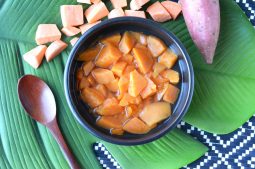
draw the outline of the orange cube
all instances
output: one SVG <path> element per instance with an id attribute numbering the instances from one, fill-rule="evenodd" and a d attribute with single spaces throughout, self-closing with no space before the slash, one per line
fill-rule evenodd
<path id="1" fill-rule="evenodd" d="M 85 16 L 88 22 L 89 23 L 93 23 L 105 17 L 109 14 L 109 12 L 105 4 L 101 1 L 99 2 L 94 4 L 89 7 L 85 12 Z"/>
<path id="2" fill-rule="evenodd" d="M 100 92 L 93 88 L 85 87 L 82 91 L 81 93 L 81 97 L 85 103 L 87 103 L 89 106 L 93 108 L 98 106 L 102 104 L 103 103 L 105 98 Z"/>
<path id="3" fill-rule="evenodd" d="M 139 105 L 142 101 L 141 96 L 139 95 L 136 97 L 131 96 L 127 93 L 125 93 L 121 100 L 119 104 L 122 106 L 126 106 L 130 104 L 132 104 Z"/>
<path id="4" fill-rule="evenodd" d="M 70 26 L 68 27 L 64 27 L 60 30 L 67 36 L 73 36 L 78 34 L 82 31 L 80 29 L 75 27 Z"/>
<path id="5" fill-rule="evenodd" d="M 56 24 L 41 24 L 39 25 L 38 26 L 38 27 L 36 31 L 36 35 L 35 39 L 37 44 L 40 45 L 45 44 L 49 42 L 54 42 L 52 41 L 60 40 L 61 38 L 61 33 L 57 27 Z"/>
<path id="6" fill-rule="evenodd" d="M 81 90 L 85 88 L 85 87 L 89 87 L 90 85 L 90 84 L 86 77 L 82 77 L 82 79 L 80 80 L 78 88 Z"/>
<path id="7" fill-rule="evenodd" d="M 143 121 L 136 117 L 133 118 L 125 123 L 123 127 L 123 130 L 133 134 L 143 134 L 148 133 L 151 129 L 148 125 L 143 122 Z"/>
<path id="8" fill-rule="evenodd" d="M 91 47 L 87 49 L 83 52 L 79 54 L 77 60 L 80 61 L 85 61 L 85 62 L 93 60 L 98 55 L 101 50 L 102 46 L 101 45 L 98 45 Z"/>
<path id="9" fill-rule="evenodd" d="M 129 95 L 134 96 L 132 97 L 137 97 L 140 93 L 147 85 L 148 82 L 147 82 L 146 78 L 139 73 L 135 70 L 130 73 L 130 79 L 128 91 Z"/>
<path id="10" fill-rule="evenodd" d="M 160 22 L 164 22 L 170 20 L 171 18 L 170 14 L 168 12 L 162 5 L 159 1 L 157 1 L 147 8 L 147 12 L 150 14 L 154 21 Z"/>
<path id="11" fill-rule="evenodd" d="M 97 82 L 97 83 L 102 84 L 107 84 L 115 80 L 115 78 L 112 72 L 113 71 L 111 71 L 107 69 L 97 68 L 95 69 L 91 72 L 91 73 L 93 77 L 94 77 Z"/>
<path id="12" fill-rule="evenodd" d="M 127 0 L 110 0 L 114 8 L 122 8 L 127 6 Z"/>
<path id="13" fill-rule="evenodd" d="M 83 10 L 82 5 L 61 5 L 60 9 L 61 13 L 61 15 L 62 23 L 64 27 L 73 26 L 78 26 L 83 24 L 84 23 L 83 14 Z"/>
<path id="14" fill-rule="evenodd" d="M 153 82 L 157 85 L 161 85 L 160 84 L 170 81 L 168 79 L 164 78 L 160 75 L 158 75 L 158 76 L 154 78 L 153 75 L 151 78 Z"/>
<path id="15" fill-rule="evenodd" d="M 142 90 L 140 94 L 142 97 L 144 99 L 155 94 L 157 91 L 157 86 L 155 84 L 150 78 L 146 77 L 147 81 L 148 82 L 146 87 Z"/>
<path id="16" fill-rule="evenodd" d="M 118 82 L 119 94 L 118 99 L 120 99 L 124 96 L 124 92 L 125 94 L 128 90 L 129 82 L 129 75 L 125 75 L 121 76 Z"/>
<path id="17" fill-rule="evenodd" d="M 163 41 L 158 38 L 154 36 L 148 36 L 147 40 L 148 46 L 148 47 L 150 51 L 154 57 L 157 57 L 163 53 L 167 48 Z"/>
<path id="18" fill-rule="evenodd" d="M 95 87 L 96 89 L 97 90 L 106 98 L 108 94 L 108 92 L 106 88 L 103 84 L 99 84 Z"/>
<path id="19" fill-rule="evenodd" d="M 128 75 L 129 77 L 130 71 L 131 73 L 134 69 L 135 71 L 135 66 L 133 65 L 128 65 L 125 70 L 124 69 L 123 75 Z"/>
<path id="20" fill-rule="evenodd" d="M 165 65 L 168 69 L 172 68 L 178 59 L 178 56 L 169 49 L 167 50 L 158 58 L 158 62 Z"/>
<path id="21" fill-rule="evenodd" d="M 161 3 L 169 13 L 174 20 L 176 19 L 181 12 L 182 11 L 181 6 L 180 4 L 172 1 L 165 1 L 161 2 Z"/>
<path id="22" fill-rule="evenodd" d="M 91 28 L 96 25 L 100 23 L 102 21 L 98 21 L 93 23 L 88 23 L 84 24 L 79 27 L 81 32 L 81 34 L 83 34 Z"/>
<path id="23" fill-rule="evenodd" d="M 162 77 L 168 79 L 170 83 L 174 84 L 178 84 L 179 82 L 180 76 L 179 78 L 179 73 L 176 71 L 169 69 L 170 70 L 166 70 L 161 73 Z"/>
<path id="24" fill-rule="evenodd" d="M 47 48 L 47 46 L 43 45 L 39 45 L 41 46 L 38 46 L 28 52 L 23 55 L 23 59 L 34 68 L 37 69 L 40 65 L 44 56 L 45 52 Z"/>
<path id="25" fill-rule="evenodd" d="M 152 76 L 155 78 L 163 71 L 166 69 L 166 66 L 162 64 L 157 62 L 157 63 L 154 64 L 153 68 L 153 72 Z"/>
<path id="26" fill-rule="evenodd" d="M 163 100 L 172 104 L 174 104 L 178 97 L 180 90 L 175 86 L 171 84 L 170 83 L 163 97 Z"/>
<path id="27" fill-rule="evenodd" d="M 87 63 L 83 65 L 83 71 L 85 76 L 88 76 L 95 66 L 95 64 L 91 61 L 87 62 Z"/>
<path id="28" fill-rule="evenodd" d="M 109 98 L 105 100 L 102 106 L 97 109 L 97 112 L 99 115 L 110 116 L 118 114 L 124 111 L 123 107 L 120 106 L 117 99 L 113 97 L 114 98 Z"/>
<path id="29" fill-rule="evenodd" d="M 90 74 L 87 78 L 87 79 L 89 82 L 91 86 L 95 86 L 96 84 L 96 82 L 93 76 Z"/>
<path id="30" fill-rule="evenodd" d="M 136 39 L 136 41 L 140 43 L 141 44 L 146 46 L 147 44 L 147 36 L 141 33 L 135 32 L 131 32 Z"/>
<path id="31" fill-rule="evenodd" d="M 138 17 L 142 18 L 146 18 L 145 12 L 143 11 L 128 10 L 125 10 L 125 15 L 127 16 Z"/>
<path id="32" fill-rule="evenodd" d="M 132 49 L 134 46 L 136 42 L 135 38 L 134 38 L 130 32 L 126 31 L 123 35 L 121 40 L 119 44 L 119 47 L 120 51 L 124 53 L 124 54 L 128 54 Z"/>
<path id="33" fill-rule="evenodd" d="M 119 90 L 118 85 L 118 81 L 120 80 L 116 78 L 116 79 L 104 85 L 109 89 L 109 90 L 113 92 L 117 92 Z"/>
<path id="34" fill-rule="evenodd" d="M 169 86 L 169 83 L 164 83 L 159 85 L 158 86 L 158 90 L 156 95 L 155 96 L 155 100 L 157 101 L 161 101 L 161 100 L 163 97 L 165 93 Z"/>
<path id="35" fill-rule="evenodd" d="M 97 119 L 96 123 L 97 125 L 106 129 L 118 128 L 122 128 L 122 121 L 118 118 L 117 118 L 114 116 L 101 116 Z"/>
<path id="36" fill-rule="evenodd" d="M 124 61 L 125 62 L 128 64 L 132 64 L 133 60 L 133 56 L 130 54 L 125 54 L 127 55 L 123 55 L 120 59 L 120 61 Z"/>
<path id="37" fill-rule="evenodd" d="M 58 41 L 55 41 L 49 45 L 45 53 L 45 56 L 48 63 L 50 61 L 58 55 L 64 50 L 66 49 L 68 45 L 64 42 L 60 40 L 56 40 Z"/>
<path id="38" fill-rule="evenodd" d="M 102 39 L 101 42 L 105 45 L 107 45 L 109 43 L 114 44 L 112 45 L 118 46 L 121 38 L 121 35 L 118 33 L 111 35 Z"/>
<path id="39" fill-rule="evenodd" d="M 118 62 L 114 64 L 111 70 L 114 74 L 120 77 L 125 69 L 127 65 L 127 63 L 122 61 L 118 61 Z"/>

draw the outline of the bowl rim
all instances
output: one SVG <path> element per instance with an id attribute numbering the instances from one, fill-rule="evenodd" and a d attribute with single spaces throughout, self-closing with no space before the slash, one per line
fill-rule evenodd
<path id="1" fill-rule="evenodd" d="M 75 44 L 72 49 L 70 53 L 67 61 L 65 66 L 64 77 L 64 90 L 66 99 L 69 107 L 72 113 L 75 117 L 78 122 L 90 133 L 98 138 L 111 143 L 121 145 L 138 145 L 147 143 L 155 140 L 161 137 L 171 130 L 177 126 L 177 125 L 182 119 L 187 112 L 191 102 L 193 96 L 194 88 L 194 72 L 191 60 L 189 55 L 186 50 L 186 49 L 179 39 L 170 31 L 169 31 L 164 28 L 159 24 L 151 20 L 135 17 L 119 17 L 114 19 L 105 20 L 98 24 L 93 27 L 84 33 Z M 125 141 L 106 135 L 92 127 L 78 112 L 74 105 L 75 105 L 71 97 L 71 90 L 69 90 L 70 86 L 69 81 L 69 76 L 71 64 L 74 60 L 75 56 L 82 44 L 84 39 L 88 36 L 94 31 L 97 30 L 106 25 L 110 26 L 112 24 L 116 24 L 120 22 L 131 22 L 142 23 L 147 26 L 154 27 L 164 33 L 170 35 L 175 45 L 177 45 L 180 50 L 187 65 L 188 72 L 188 76 L 190 80 L 188 83 L 188 90 L 187 97 L 183 106 L 175 121 L 170 125 L 166 125 L 162 130 L 151 135 L 147 138 L 143 138 L 145 137 L 129 140 L 125 140 Z"/>

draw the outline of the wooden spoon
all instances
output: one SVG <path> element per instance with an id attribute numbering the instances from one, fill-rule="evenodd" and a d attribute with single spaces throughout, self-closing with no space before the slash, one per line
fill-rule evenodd
<path id="1" fill-rule="evenodd" d="M 51 132 L 61 148 L 69 164 L 72 169 L 78 169 L 80 168 L 78 164 L 73 155 L 69 149 L 62 135 L 57 123 L 56 116 L 56 105 L 53 93 L 52 92 L 45 82 L 38 78 L 38 77 L 31 75 L 26 75 L 19 79 L 18 84 L 18 95 L 21 103 L 26 111 L 33 119 L 42 124 L 46 126 Z"/>

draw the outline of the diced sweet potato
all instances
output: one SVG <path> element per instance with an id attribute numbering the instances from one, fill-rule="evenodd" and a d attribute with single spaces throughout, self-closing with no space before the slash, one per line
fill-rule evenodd
<path id="1" fill-rule="evenodd" d="M 127 0 L 110 0 L 114 8 L 122 8 L 127 6 Z"/>
<path id="2" fill-rule="evenodd" d="M 93 23 L 105 17 L 109 14 L 109 12 L 105 4 L 101 1 L 99 2 L 94 4 L 89 7 L 85 12 L 85 16 L 88 22 L 89 23 Z"/>
<path id="3" fill-rule="evenodd" d="M 155 100 L 157 101 L 161 101 L 161 100 L 163 97 L 165 93 L 169 86 L 169 83 L 165 83 L 160 85 L 159 84 L 157 94 L 155 96 Z"/>
<path id="4" fill-rule="evenodd" d="M 116 78 L 116 79 L 112 81 L 109 83 L 105 84 L 105 85 L 109 90 L 113 92 L 117 92 L 119 90 L 118 85 L 118 81 L 120 80 Z"/>
<path id="5" fill-rule="evenodd" d="M 141 96 L 139 95 L 136 97 L 131 96 L 127 93 L 125 93 L 121 100 L 119 104 L 122 106 L 126 106 L 130 104 L 134 104 L 137 105 L 141 103 L 142 101 Z"/>
<path id="6" fill-rule="evenodd" d="M 147 85 L 148 82 L 147 81 L 142 75 L 135 70 L 130 73 L 130 79 L 128 91 L 129 95 L 134 96 L 132 97 L 137 97 L 140 93 Z"/>
<path id="7" fill-rule="evenodd" d="M 176 54 L 174 53 L 169 49 L 167 50 L 158 58 L 158 62 L 165 65 L 168 69 L 173 67 L 176 62 L 178 58 Z"/>
<path id="8" fill-rule="evenodd" d="M 78 34 L 82 31 L 80 29 L 75 27 L 70 26 L 68 27 L 64 27 L 60 30 L 67 36 L 73 36 Z"/>
<path id="9" fill-rule="evenodd" d="M 87 79 L 89 82 L 91 86 L 95 86 L 96 84 L 96 82 L 93 76 L 90 74 L 87 78 Z"/>
<path id="10" fill-rule="evenodd" d="M 125 123 L 123 127 L 123 130 L 133 134 L 144 134 L 150 131 L 150 127 L 143 122 L 143 121 L 136 117 L 133 118 Z"/>
<path id="11" fill-rule="evenodd" d="M 97 68 L 95 69 L 91 72 L 91 73 L 93 77 L 94 77 L 97 82 L 97 83 L 102 84 L 107 84 L 115 80 L 115 78 L 112 72 L 113 71 L 111 71 L 107 69 Z"/>
<path id="12" fill-rule="evenodd" d="M 98 108 L 97 111 L 97 112 L 99 115 L 110 116 L 114 115 L 119 114 L 124 111 L 124 108 L 120 106 L 117 99 L 113 97 L 114 98 L 109 98 L 104 101 L 103 105 Z"/>
<path id="13" fill-rule="evenodd" d="M 166 66 L 160 63 L 156 62 L 153 66 L 153 72 L 152 76 L 155 78 L 163 71 L 166 69 Z"/>
<path id="14" fill-rule="evenodd" d="M 128 65 L 125 70 L 124 69 L 123 75 L 128 75 L 129 77 L 130 71 L 131 73 L 134 69 L 135 71 L 135 66 L 133 65 Z"/>
<path id="15" fill-rule="evenodd" d="M 76 73 L 76 78 L 79 82 L 83 77 L 83 70 L 82 69 L 78 69 Z"/>
<path id="16" fill-rule="evenodd" d="M 61 33 L 57 27 L 56 24 L 40 24 L 40 26 L 39 24 L 36 32 L 36 36 L 35 39 L 37 44 L 40 45 L 45 44 L 49 42 L 54 42 L 52 41 L 60 40 L 61 38 Z"/>
<path id="17" fill-rule="evenodd" d="M 164 78 L 160 75 L 159 74 L 156 78 L 152 77 L 151 78 L 152 80 L 157 86 L 164 83 L 170 81 L 168 79 Z"/>
<path id="18" fill-rule="evenodd" d="M 127 63 L 122 61 L 118 61 L 118 62 L 114 64 L 111 70 L 114 74 L 120 77 L 121 77 L 121 76 L 127 65 Z"/>
<path id="19" fill-rule="evenodd" d="M 45 56 L 48 63 L 50 61 L 58 55 L 65 49 L 66 49 L 68 45 L 64 42 L 60 40 L 56 40 L 58 41 L 55 41 L 49 45 L 46 51 Z"/>
<path id="20" fill-rule="evenodd" d="M 85 76 L 88 76 L 95 66 L 95 64 L 91 61 L 88 62 L 83 65 L 83 71 Z"/>
<path id="21" fill-rule="evenodd" d="M 109 43 L 108 45 L 103 47 L 103 48 L 100 52 L 98 57 L 95 63 L 98 67 L 106 68 L 113 64 L 114 63 L 121 57 L 122 57 L 122 54 L 117 47 L 116 47 L 112 44 Z"/>
<path id="22" fill-rule="evenodd" d="M 182 11 L 181 6 L 180 4 L 172 1 L 165 1 L 161 2 L 161 3 L 169 13 L 174 20 L 176 19 L 181 12 Z"/>
<path id="23" fill-rule="evenodd" d="M 150 96 L 151 96 L 157 92 L 157 86 L 155 84 L 150 78 L 146 77 L 147 82 L 148 82 L 146 87 L 142 90 L 140 94 L 142 97 L 144 99 Z"/>
<path id="24" fill-rule="evenodd" d="M 91 28 L 96 25 L 100 23 L 102 21 L 96 21 L 98 22 L 90 23 L 86 23 L 82 25 L 79 27 L 81 32 L 81 34 L 83 34 Z"/>
<path id="25" fill-rule="evenodd" d="M 23 59 L 34 68 L 37 69 L 40 65 L 41 63 L 47 48 L 47 46 L 43 45 L 39 45 L 41 46 L 38 46 L 34 48 L 28 52 L 23 55 Z"/>
<path id="26" fill-rule="evenodd" d="M 73 47 L 79 39 L 78 37 L 75 37 L 71 39 L 70 42 L 70 43 Z"/>
<path id="27" fill-rule="evenodd" d="M 123 135 L 124 131 L 123 129 L 111 129 L 110 132 L 112 135 Z"/>
<path id="28" fill-rule="evenodd" d="M 163 53 L 167 48 L 163 41 L 162 41 L 158 38 L 154 36 L 149 35 L 147 39 L 148 47 L 154 57 L 157 57 Z"/>
<path id="29" fill-rule="evenodd" d="M 83 52 L 79 54 L 77 60 L 80 61 L 85 61 L 85 62 L 93 60 L 98 55 L 102 48 L 102 47 L 99 43 L 98 45 L 91 47 L 87 49 Z"/>
<path id="30" fill-rule="evenodd" d="M 145 12 L 143 11 L 128 10 L 125 10 L 125 15 L 127 16 L 138 17 L 142 18 L 146 18 Z"/>
<path id="31" fill-rule="evenodd" d="M 95 87 L 97 91 L 98 90 L 105 98 L 108 96 L 108 92 L 106 88 L 103 84 L 99 84 Z"/>
<path id="32" fill-rule="evenodd" d="M 81 93 L 81 97 L 85 103 L 87 103 L 89 106 L 93 108 L 98 106 L 102 104 L 103 103 L 105 98 L 100 92 L 93 88 L 85 87 L 82 91 Z"/>
<path id="33" fill-rule="evenodd" d="M 146 73 L 148 73 L 151 69 L 153 64 L 153 60 L 152 56 L 150 52 L 147 48 L 148 47 L 142 46 L 144 47 L 137 47 L 133 48 L 132 53 L 133 51 L 134 57 L 135 59 L 140 71 L 145 74 Z"/>
<path id="34" fill-rule="evenodd" d="M 154 97 L 150 96 L 145 99 L 143 101 L 144 106 L 146 106 L 153 103 L 154 101 Z"/>
<path id="35" fill-rule="evenodd" d="M 141 44 L 146 46 L 147 44 L 147 36 L 142 33 L 135 32 L 131 32 L 135 38 L 137 42 L 139 42 Z"/>
<path id="36" fill-rule="evenodd" d="M 82 77 L 82 78 L 79 83 L 79 87 L 77 87 L 81 90 L 85 88 L 85 87 L 89 87 L 90 85 L 90 84 L 86 77 Z"/>
<path id="37" fill-rule="evenodd" d="M 122 121 L 121 121 L 117 118 L 114 116 L 102 116 L 98 118 L 96 122 L 97 125 L 106 129 L 118 128 L 122 128 Z"/>
<path id="38" fill-rule="evenodd" d="M 91 0 L 91 3 L 95 4 L 100 2 L 102 0 Z"/>
<path id="39" fill-rule="evenodd" d="M 125 54 L 127 55 L 123 55 L 120 59 L 120 61 L 123 61 L 130 65 L 131 63 L 132 65 L 133 60 L 133 56 L 130 54 Z"/>
<path id="40" fill-rule="evenodd" d="M 169 103 L 165 102 L 156 102 L 151 104 L 150 104 L 144 107 L 143 111 L 141 112 L 139 116 L 147 125 L 151 126 L 167 118 L 171 115 L 171 107 Z"/>
<path id="41" fill-rule="evenodd" d="M 169 69 L 167 70 L 166 70 L 161 73 L 162 77 L 167 78 L 168 79 L 170 83 L 174 84 L 178 84 L 179 82 L 180 76 L 179 78 L 179 73 L 176 71 Z"/>
<path id="42" fill-rule="evenodd" d="M 82 5 L 61 5 L 60 9 L 61 13 L 61 15 L 62 23 L 64 27 L 73 26 L 78 26 L 83 24 L 84 23 L 83 14 L 83 10 Z"/>
<path id="43" fill-rule="evenodd" d="M 77 0 L 78 3 L 82 3 L 91 4 L 91 1 L 89 0 Z"/>
<path id="44" fill-rule="evenodd" d="M 148 0 L 131 0 L 130 5 L 130 9 L 133 10 L 137 10 L 142 9 L 140 8 L 148 2 L 150 1 Z"/>
<path id="45" fill-rule="evenodd" d="M 106 45 L 109 43 L 114 44 L 112 45 L 118 46 L 121 38 L 121 35 L 118 33 L 111 35 L 102 39 L 101 42 Z"/>
<path id="46" fill-rule="evenodd" d="M 167 10 L 165 9 L 159 1 L 157 1 L 147 8 L 147 11 L 153 19 L 155 21 L 159 22 L 163 22 L 167 21 L 171 19 L 171 17 Z"/>
<path id="47" fill-rule="evenodd" d="M 128 90 L 129 82 L 129 75 L 125 75 L 121 76 L 118 82 L 119 94 L 118 99 L 120 99 L 124 96 L 124 92 L 125 94 Z"/>
<path id="48" fill-rule="evenodd" d="M 170 83 L 164 95 L 163 100 L 172 104 L 174 104 L 178 97 L 179 93 L 180 90 L 175 86 L 171 84 Z"/>
<path id="49" fill-rule="evenodd" d="M 127 54 L 131 51 L 134 46 L 136 42 L 135 38 L 134 38 L 130 32 L 126 31 L 123 35 L 119 44 L 119 47 L 120 51 L 124 53 L 125 54 Z"/>
<path id="50" fill-rule="evenodd" d="M 137 106 L 138 105 L 128 105 L 130 106 L 126 106 L 125 109 L 125 115 L 127 118 L 134 117 L 138 117 L 140 112 Z"/>

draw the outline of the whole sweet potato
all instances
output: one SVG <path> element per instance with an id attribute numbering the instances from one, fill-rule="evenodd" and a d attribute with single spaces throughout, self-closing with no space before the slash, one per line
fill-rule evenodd
<path id="1" fill-rule="evenodd" d="M 200 51 L 204 58 L 206 62 L 206 63 L 211 64 L 213 61 L 213 59 L 215 52 L 219 35 L 220 25 L 220 13 L 219 0 L 180 0 L 180 3 L 182 7 L 182 10 L 184 18 L 190 34 L 194 42 Z"/>

